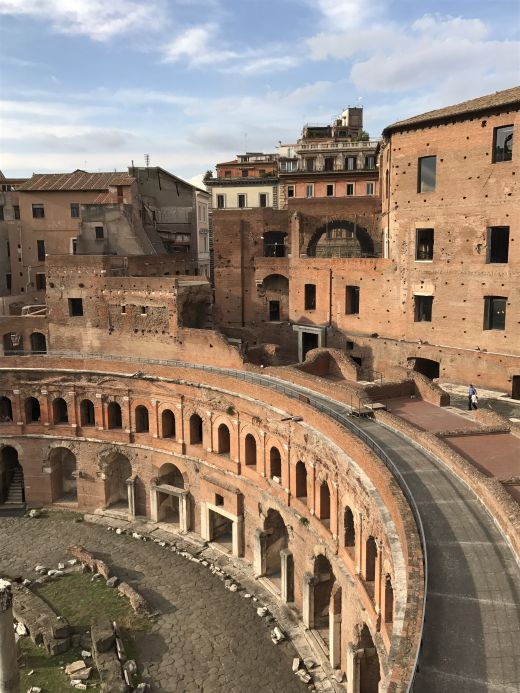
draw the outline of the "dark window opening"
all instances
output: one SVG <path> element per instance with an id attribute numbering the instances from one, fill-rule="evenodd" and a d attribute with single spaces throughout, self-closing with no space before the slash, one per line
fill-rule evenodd
<path id="1" fill-rule="evenodd" d="M 349 196 L 353 196 L 354 194 L 354 184 L 352 183 L 347 183 L 346 188 L 346 195 Z"/>
<path id="2" fill-rule="evenodd" d="M 44 218 L 45 214 L 44 213 L 44 205 L 42 204 L 32 204 L 32 212 L 33 218 Z"/>
<path id="3" fill-rule="evenodd" d="M 223 496 L 219 494 L 215 494 L 215 505 L 218 506 L 224 506 L 224 498 Z"/>
<path id="4" fill-rule="evenodd" d="M 5 220 L 4 213 L 4 206 L 2 205 L 0 205 L 0 221 L 4 221 Z"/>
<path id="5" fill-rule="evenodd" d="M 369 169 L 374 169 L 375 167 L 375 157 L 373 156 L 367 156 L 365 159 L 365 167 Z"/>
<path id="6" fill-rule="evenodd" d="M 428 192 L 435 191 L 436 181 L 436 156 L 420 157 L 418 163 L 418 192 Z"/>
<path id="7" fill-rule="evenodd" d="M 39 261 L 45 261 L 45 241 L 43 240 L 37 240 L 37 257 Z"/>
<path id="8" fill-rule="evenodd" d="M 315 333 L 307 332 L 302 332 L 302 359 L 305 360 L 307 353 L 312 350 L 318 348 L 319 344 L 319 335 Z"/>
<path id="9" fill-rule="evenodd" d="M 503 297 L 485 297 L 484 316 L 484 330 L 505 330 L 506 306 L 507 298 Z"/>
<path id="10" fill-rule="evenodd" d="M 102 240 L 104 237 L 104 230 L 103 226 L 96 226 L 95 229 L 95 236 L 96 240 Z"/>
<path id="11" fill-rule="evenodd" d="M 80 216 L 80 207 L 78 203 L 70 203 L 70 210 L 71 218 L 79 218 Z"/>
<path id="12" fill-rule="evenodd" d="M 220 209 L 224 209 L 225 207 L 225 199 L 224 195 L 217 195 L 217 208 Z"/>
<path id="13" fill-rule="evenodd" d="M 41 291 L 46 289 L 46 275 L 43 273 L 37 273 L 36 276 L 36 290 Z"/>
<path id="14" fill-rule="evenodd" d="M 304 291 L 304 304 L 305 310 L 316 310 L 316 284 L 305 284 Z"/>
<path id="15" fill-rule="evenodd" d="M 245 208 L 246 206 L 246 195 L 244 194 L 238 194 L 238 207 L 241 208 Z"/>
<path id="16" fill-rule="evenodd" d="M 249 175 L 249 170 L 247 169 L 242 169 L 241 172 L 242 177 L 248 177 Z"/>
<path id="17" fill-rule="evenodd" d="M 494 128 L 493 151 L 493 162 L 500 162 L 512 160 L 513 136 L 513 125 Z"/>
<path id="18" fill-rule="evenodd" d="M 83 303 L 81 298 L 68 298 L 69 308 L 69 316 L 83 316 Z"/>
<path id="19" fill-rule="evenodd" d="M 225 170 L 224 173 L 224 177 L 227 178 L 231 178 L 231 171 L 229 170 Z"/>
<path id="20" fill-rule="evenodd" d="M 13 207 L 14 213 L 14 218 L 15 220 L 19 220 L 20 218 L 20 208 L 18 205 L 14 205 Z"/>
<path id="21" fill-rule="evenodd" d="M 11 273 L 7 273 L 6 276 L 6 289 L 10 291 L 11 291 L 12 287 L 12 277 Z"/>
<path id="22" fill-rule="evenodd" d="M 265 193 L 260 193 L 259 196 L 259 206 L 262 207 L 267 207 L 267 194 Z"/>
<path id="23" fill-rule="evenodd" d="M 421 261 L 429 261 L 433 260 L 434 238 L 434 229 L 430 228 L 418 228 L 416 231 L 416 260 Z"/>
<path id="24" fill-rule="evenodd" d="M 432 322 L 432 314 L 433 296 L 427 296 L 415 295 L 414 298 L 415 305 L 414 320 L 416 322 Z"/>
<path id="25" fill-rule="evenodd" d="M 357 162 L 356 157 L 347 157 L 345 161 L 345 166 L 346 170 L 356 170 L 357 166 Z"/>
<path id="26" fill-rule="evenodd" d="M 324 163 L 324 170 L 327 171 L 334 171 L 334 165 L 335 161 L 334 157 L 326 157 Z"/>
<path id="27" fill-rule="evenodd" d="M 292 198 L 295 197 L 295 190 L 294 186 L 288 186 L 287 189 L 287 196 L 288 198 Z"/>
<path id="28" fill-rule="evenodd" d="M 306 171 L 310 172 L 314 171 L 314 158 L 306 158 L 305 161 Z"/>
<path id="29" fill-rule="evenodd" d="M 327 184 L 326 189 L 326 195 L 329 196 L 334 196 L 334 185 L 332 184 Z"/>
<path id="30" fill-rule="evenodd" d="M 346 286 L 346 301 L 345 312 L 347 315 L 352 314 L 359 314 L 360 288 L 356 286 Z"/>
<path id="31" fill-rule="evenodd" d="M 269 300 L 269 321 L 280 321 L 280 301 L 276 300 Z"/>
<path id="32" fill-rule="evenodd" d="M 269 474 L 270 478 L 274 478 L 281 479 L 282 474 L 281 457 L 279 450 L 273 446 L 270 450 L 270 463 Z"/>
<path id="33" fill-rule="evenodd" d="M 509 232 L 509 227 L 489 227 L 487 231 L 487 263 L 508 263 Z"/>

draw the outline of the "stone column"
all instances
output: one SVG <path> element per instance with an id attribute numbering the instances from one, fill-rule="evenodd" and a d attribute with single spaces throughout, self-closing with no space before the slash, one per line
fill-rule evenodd
<path id="1" fill-rule="evenodd" d="M 316 575 L 306 572 L 303 577 L 303 593 L 302 618 L 304 625 L 308 628 L 314 628 L 314 587 L 317 581 Z"/>
<path id="2" fill-rule="evenodd" d="M 254 538 L 253 557 L 253 561 L 254 577 L 260 577 L 266 574 L 266 551 L 267 535 L 262 529 L 256 529 Z"/>
<path id="3" fill-rule="evenodd" d="M 0 579 L 0 693 L 19 693 L 19 673 L 17 659 L 17 649 L 13 624 L 12 601 L 12 595 L 11 584 L 7 581 Z"/>
<path id="4" fill-rule="evenodd" d="M 158 522 L 158 508 L 157 491 L 155 485 L 157 481 L 156 479 L 152 479 L 151 483 L 150 494 L 150 517 L 153 522 Z"/>
<path id="5" fill-rule="evenodd" d="M 188 499 L 188 493 L 186 492 L 179 496 L 179 526 L 180 532 L 188 532 L 188 520 L 189 516 Z"/>
<path id="6" fill-rule="evenodd" d="M 284 603 L 293 602 L 294 600 L 294 564 L 293 555 L 291 551 L 287 549 L 283 549 L 280 551 L 281 563 L 281 598 Z"/>
<path id="7" fill-rule="evenodd" d="M 347 665 L 346 669 L 347 685 L 347 693 L 360 693 L 360 683 L 359 660 L 356 651 L 351 643 L 347 646 Z"/>
<path id="8" fill-rule="evenodd" d="M 232 523 L 232 554 L 237 557 L 241 557 L 243 554 L 242 540 L 243 534 L 243 516 L 238 516 Z"/>
<path id="9" fill-rule="evenodd" d="M 333 589 L 329 606 L 329 657 L 330 665 L 334 668 L 340 667 L 341 661 L 341 637 L 342 607 L 342 591 L 340 586 L 336 584 Z"/>
<path id="10" fill-rule="evenodd" d="M 128 511 L 129 519 L 133 521 L 136 517 L 135 504 L 135 477 L 131 477 L 126 480 L 127 489 Z"/>
<path id="11" fill-rule="evenodd" d="M 207 541 L 211 541 L 210 513 L 209 509 L 206 502 L 200 502 L 201 516 L 201 538 Z"/>

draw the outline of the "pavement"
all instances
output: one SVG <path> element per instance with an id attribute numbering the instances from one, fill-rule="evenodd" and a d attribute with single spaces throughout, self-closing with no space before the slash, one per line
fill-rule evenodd
<path id="1" fill-rule="evenodd" d="M 39 563 L 53 568 L 67 556 L 67 547 L 72 544 L 81 544 L 106 561 L 117 575 L 135 587 L 160 614 L 150 632 L 137 636 L 138 664 L 144 680 L 149 683 L 154 693 L 243 693 L 250 691 L 261 693 L 300 693 L 309 689 L 295 677 L 291 669 L 294 648 L 288 640 L 275 646 L 271 641 L 269 628 L 256 614 L 257 604 L 225 589 L 223 583 L 205 568 L 151 542 L 139 541 L 125 535 L 117 535 L 100 526 L 55 518 L 0 518 L 0 573 L 35 578 L 34 567 Z"/>

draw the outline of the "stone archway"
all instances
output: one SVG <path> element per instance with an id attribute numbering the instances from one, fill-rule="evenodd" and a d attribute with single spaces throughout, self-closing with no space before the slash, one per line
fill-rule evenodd
<path id="1" fill-rule="evenodd" d="M 320 554 L 315 558 L 314 573 L 315 578 L 314 593 L 314 627 L 320 634 L 327 645 L 329 641 L 329 613 L 332 591 L 336 580 L 329 560 L 324 556 Z"/>
<path id="2" fill-rule="evenodd" d="M 48 458 L 51 472 L 51 497 L 53 502 L 57 501 L 62 502 L 77 503 L 77 464 L 76 457 L 72 451 L 64 447 L 55 447 L 50 450 Z"/>
<path id="3" fill-rule="evenodd" d="M 25 502 L 25 490 L 23 469 L 19 461 L 18 452 L 13 446 L 3 446 L 0 451 L 0 504 L 5 504 L 11 506 L 23 506 Z"/>
<path id="4" fill-rule="evenodd" d="M 105 483 L 105 507 L 127 512 L 129 508 L 128 480 L 132 477 L 132 469 L 130 461 L 126 456 L 119 452 L 113 452 L 106 460 Z"/>
<path id="5" fill-rule="evenodd" d="M 281 584 L 282 570 L 282 559 L 281 552 L 288 548 L 288 532 L 284 521 L 280 513 L 276 509 L 269 509 L 264 523 L 265 545 L 264 552 L 265 550 L 265 574 L 279 589 Z"/>
<path id="6" fill-rule="evenodd" d="M 370 632 L 366 624 L 364 624 L 361 630 L 355 650 L 356 652 L 356 664 L 359 693 L 378 693 L 379 689 L 379 683 L 381 676 L 380 666 L 378 654 Z"/>
<path id="7" fill-rule="evenodd" d="M 361 226 L 354 221 L 343 219 L 330 221 L 316 229 L 309 241 L 306 254 L 310 257 L 375 257 L 374 243 L 367 229 Z"/>
<path id="8" fill-rule="evenodd" d="M 152 520 L 170 525 L 175 529 L 182 532 L 188 531 L 189 519 L 188 493 L 184 476 L 178 467 L 170 462 L 161 466 L 159 473 L 152 485 L 150 491 Z"/>

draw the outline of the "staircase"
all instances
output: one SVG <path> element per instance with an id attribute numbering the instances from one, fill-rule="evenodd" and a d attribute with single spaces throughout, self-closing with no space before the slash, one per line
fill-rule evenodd
<path id="1" fill-rule="evenodd" d="M 21 468 L 17 467 L 14 471 L 9 488 L 8 494 L 5 503 L 8 504 L 22 505 L 24 502 L 23 473 Z"/>

